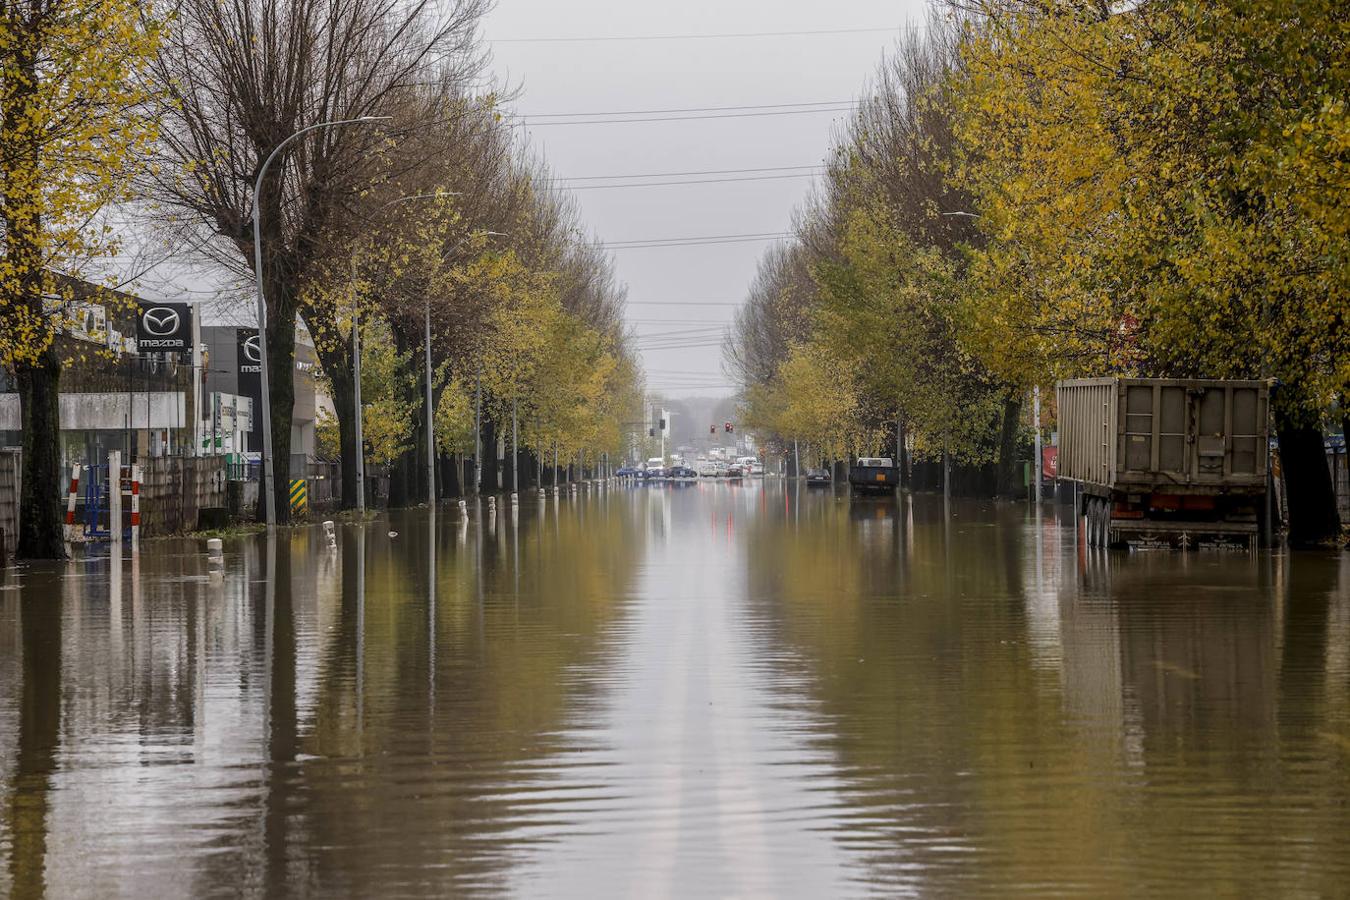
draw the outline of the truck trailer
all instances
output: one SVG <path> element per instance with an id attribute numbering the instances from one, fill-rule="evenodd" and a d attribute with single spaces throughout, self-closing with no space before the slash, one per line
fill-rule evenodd
<path id="1" fill-rule="evenodd" d="M 1260 381 L 1136 378 L 1096 378 L 1060 381 L 1057 385 L 1059 427 L 1058 478 L 1078 485 L 1078 509 L 1088 546 L 1107 547 L 1198 549 L 1203 548 L 1247 549 L 1256 547 L 1264 522 L 1268 474 L 1269 384 Z"/>

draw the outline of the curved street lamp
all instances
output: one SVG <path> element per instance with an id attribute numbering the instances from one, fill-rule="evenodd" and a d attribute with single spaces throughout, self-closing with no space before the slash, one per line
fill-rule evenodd
<path id="1" fill-rule="evenodd" d="M 262 262 L 260 195 L 263 181 L 270 165 L 284 148 L 305 134 L 318 129 L 349 124 L 362 124 L 390 120 L 388 116 L 366 116 L 360 118 L 322 122 L 302 128 L 278 144 L 262 164 L 255 182 L 253 224 L 258 327 L 259 338 L 261 403 L 263 407 L 263 450 L 262 457 L 264 480 L 262 488 L 265 494 L 265 523 L 270 528 L 276 523 L 270 394 L 269 364 L 266 333 L 267 324 Z"/>

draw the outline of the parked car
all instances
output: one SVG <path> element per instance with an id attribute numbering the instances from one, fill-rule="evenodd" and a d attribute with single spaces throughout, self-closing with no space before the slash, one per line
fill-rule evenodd
<path id="1" fill-rule="evenodd" d="M 684 465 L 676 465 L 667 470 L 666 476 L 669 480 L 683 482 L 697 481 L 699 475 L 694 469 Z"/>
<path id="2" fill-rule="evenodd" d="M 829 486 L 832 482 L 832 477 L 828 470 L 821 468 L 810 468 L 806 474 L 806 479 L 808 486 Z"/>
<path id="3" fill-rule="evenodd" d="M 619 478 L 636 478 L 641 474 L 641 470 L 634 466 L 629 466 L 625 465 L 617 469 L 614 474 Z"/>

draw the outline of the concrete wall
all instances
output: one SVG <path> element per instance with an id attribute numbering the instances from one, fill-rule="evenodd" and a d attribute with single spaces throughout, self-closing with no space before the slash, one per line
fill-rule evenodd
<path id="1" fill-rule="evenodd" d="M 184 393 L 180 392 L 157 391 L 140 393 L 61 393 L 60 398 L 60 424 L 63 431 L 81 430 L 166 429 L 190 428 Z M 21 409 L 18 395 L 14 393 L 0 394 L 0 431 L 19 431 L 21 427 Z"/>

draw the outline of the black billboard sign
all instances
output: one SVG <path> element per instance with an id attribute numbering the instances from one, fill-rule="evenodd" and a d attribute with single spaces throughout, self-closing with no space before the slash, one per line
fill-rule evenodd
<path id="1" fill-rule="evenodd" d="M 192 349 L 192 309 L 190 305 L 178 303 L 151 303 L 141 302 L 138 309 L 136 338 L 139 352 L 182 352 Z"/>
<path id="2" fill-rule="evenodd" d="M 261 353 L 259 337 L 257 329 L 247 328 L 238 328 L 236 334 L 237 393 L 252 399 L 253 407 L 252 426 L 249 433 L 249 450 L 261 450 L 261 418 L 263 414 L 261 396 Z"/>

